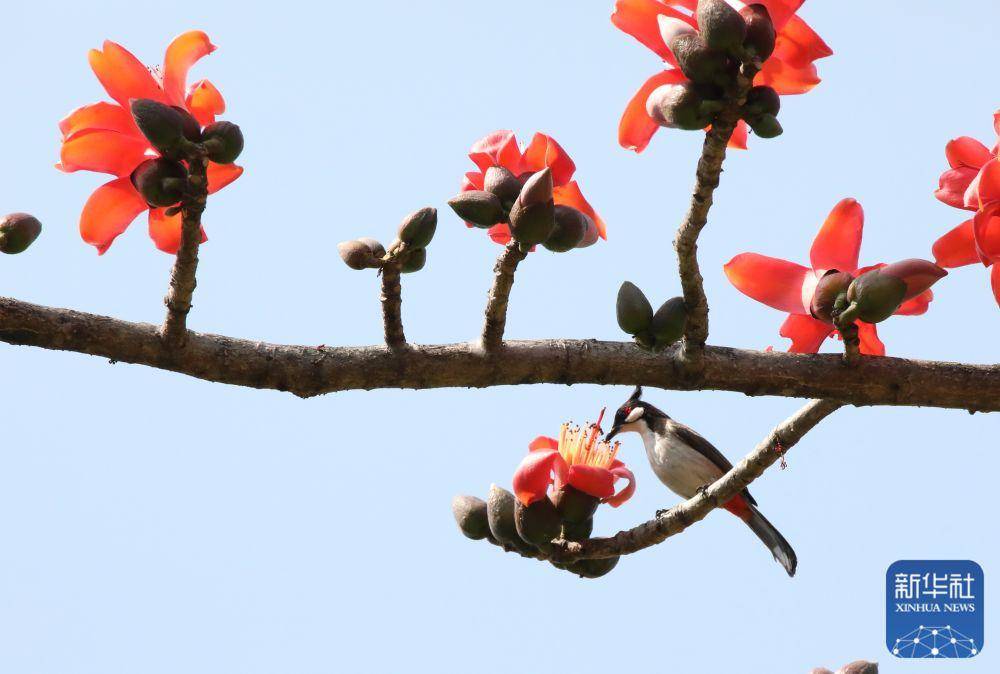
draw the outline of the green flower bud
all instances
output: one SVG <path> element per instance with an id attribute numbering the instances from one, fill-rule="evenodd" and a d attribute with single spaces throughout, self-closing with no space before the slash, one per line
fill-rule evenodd
<path id="1" fill-rule="evenodd" d="M 228 121 L 218 121 L 206 127 L 202 133 L 203 142 L 208 158 L 218 164 L 233 164 L 242 152 L 244 147 L 244 138 L 239 126 Z"/>
<path id="2" fill-rule="evenodd" d="M 185 115 L 178 109 L 150 99 L 133 99 L 130 105 L 132 115 L 139 129 L 154 148 L 166 157 L 177 157 L 186 141 L 185 130 L 190 131 L 191 127 Z"/>
<path id="3" fill-rule="evenodd" d="M 724 0 L 699 0 L 697 4 L 696 18 L 702 38 L 710 48 L 726 51 L 737 56 L 742 49 L 747 33 L 747 26 L 741 14 Z"/>
<path id="4" fill-rule="evenodd" d="M 151 207 L 167 207 L 176 204 L 182 200 L 188 179 L 188 171 L 182 163 L 170 159 L 160 158 L 145 160 L 132 172 L 130 179 L 133 185 Z"/>
<path id="5" fill-rule="evenodd" d="M 935 264 L 926 260 L 918 259 L 908 259 L 881 267 L 878 271 L 882 274 L 896 277 L 906 283 L 907 291 L 904 297 L 904 301 L 914 298 L 927 290 L 939 280 L 947 275 L 947 271 Z"/>
<path id="6" fill-rule="evenodd" d="M 682 297 L 675 297 L 663 303 L 653 316 L 650 328 L 655 340 L 655 347 L 661 349 L 674 343 L 682 337 L 686 323 L 687 312 L 685 303 Z"/>
<path id="7" fill-rule="evenodd" d="M 774 51 L 776 40 L 776 33 L 774 25 L 767 8 L 761 4 L 752 4 L 742 8 L 739 12 L 746 24 L 747 28 L 744 46 L 746 50 L 763 61 L 770 57 Z"/>
<path id="8" fill-rule="evenodd" d="M 487 516 L 489 529 L 494 539 L 502 545 L 510 546 L 521 549 L 526 547 L 517 532 L 515 518 L 516 498 L 509 492 L 492 484 L 487 500 Z"/>
<path id="9" fill-rule="evenodd" d="M 710 124 L 712 120 L 712 115 L 705 112 L 703 108 L 704 101 L 691 82 L 677 84 L 668 84 L 659 87 L 652 92 L 646 102 L 646 109 L 649 116 L 661 126 L 686 130 L 701 130 Z"/>
<path id="10" fill-rule="evenodd" d="M 880 269 L 875 269 L 858 276 L 850 285 L 847 292 L 847 298 L 855 307 L 857 317 L 861 320 L 868 323 L 878 323 L 890 317 L 899 307 L 903 301 L 907 291 L 907 284 L 900 279 L 890 275 L 880 273 Z"/>
<path id="11" fill-rule="evenodd" d="M 355 270 L 361 270 L 369 268 L 376 268 L 382 265 L 379 258 L 375 255 L 371 246 L 364 241 L 360 240 L 345 241 L 338 244 L 338 251 L 341 258 L 348 267 Z"/>
<path id="12" fill-rule="evenodd" d="M 829 270 L 818 282 L 813 294 L 810 305 L 810 312 L 813 318 L 830 324 L 834 322 L 834 312 L 845 305 L 846 295 L 848 289 L 853 280 L 853 275 L 835 270 Z"/>
<path id="13" fill-rule="evenodd" d="M 737 68 L 734 62 L 723 52 L 709 48 L 697 33 L 683 33 L 674 37 L 670 47 L 684 75 L 693 82 L 698 84 L 707 83 L 721 85 L 726 85 L 734 79 Z"/>
<path id="14" fill-rule="evenodd" d="M 617 565 L 620 559 L 619 556 L 605 558 L 580 560 L 567 566 L 566 570 L 576 574 L 583 578 L 588 578 L 592 579 L 601 577 L 611 572 Z"/>
<path id="15" fill-rule="evenodd" d="M 487 512 L 487 505 L 485 501 L 474 496 L 460 495 L 454 498 L 452 502 L 452 510 L 455 520 L 464 536 L 473 540 L 480 540 L 486 538 L 490 533 Z"/>
<path id="16" fill-rule="evenodd" d="M 560 514 L 548 498 L 543 498 L 525 507 L 519 500 L 515 505 L 515 523 L 517 532 L 521 539 L 529 544 L 536 546 L 543 546 L 547 545 L 560 534 L 562 523 Z"/>
<path id="17" fill-rule="evenodd" d="M 783 133 L 783 129 L 775 116 L 771 114 L 762 114 L 749 118 L 747 122 L 757 136 L 767 139 L 777 137 Z"/>
<path id="18" fill-rule="evenodd" d="M 0 218 L 0 252 L 7 254 L 18 254 L 24 252 L 37 238 L 41 232 L 42 226 L 39 220 L 30 214 L 24 213 L 11 213 Z"/>
<path id="19" fill-rule="evenodd" d="M 653 311 L 650 303 L 642 291 L 630 282 L 624 281 L 618 291 L 616 309 L 617 320 L 621 329 L 628 334 L 635 335 L 646 330 L 651 326 Z"/>
<path id="20" fill-rule="evenodd" d="M 762 114 L 777 115 L 780 110 L 780 98 L 776 91 L 770 86 L 758 85 L 749 90 L 744 108 L 744 117 L 754 117 Z"/>
<path id="21" fill-rule="evenodd" d="M 562 489 L 554 493 L 552 499 L 564 522 L 578 524 L 592 518 L 601 500 L 570 485 L 564 485 Z"/>
<path id="22" fill-rule="evenodd" d="M 479 228 L 489 228 L 504 220 L 506 216 L 500 198 L 488 191 L 473 191 L 463 192 L 449 200 L 448 204 L 458 216 L 467 222 Z"/>
<path id="23" fill-rule="evenodd" d="M 505 211 L 509 211 L 520 192 L 523 186 L 523 182 L 505 167 L 493 166 L 487 169 L 484 175 L 484 190 L 493 194 L 499 198 Z"/>
<path id="24" fill-rule="evenodd" d="M 544 242 L 552 232 L 555 225 L 552 176 L 550 169 L 546 168 L 528 178 L 513 205 L 510 212 L 510 226 L 513 237 L 525 248 Z"/>
<path id="25" fill-rule="evenodd" d="M 406 244 L 410 249 L 423 249 L 431 242 L 436 231 L 437 221 L 437 209 L 427 207 L 419 210 L 406 217 L 401 224 L 398 231 L 399 240 Z"/>
<path id="26" fill-rule="evenodd" d="M 592 226 L 596 232 L 596 227 L 589 216 L 574 208 L 563 205 L 555 205 L 554 214 L 555 225 L 549 237 L 543 242 L 543 246 L 553 252 L 566 252 L 580 246 Z"/>
<path id="27" fill-rule="evenodd" d="M 403 273 L 411 273 L 419 271 L 424 268 L 426 261 L 426 249 L 421 248 L 410 250 L 407 254 L 399 270 Z"/>
<path id="28" fill-rule="evenodd" d="M 564 522 L 562 528 L 561 537 L 570 541 L 581 541 L 589 539 L 593 531 L 594 523 L 593 517 L 577 523 Z"/>

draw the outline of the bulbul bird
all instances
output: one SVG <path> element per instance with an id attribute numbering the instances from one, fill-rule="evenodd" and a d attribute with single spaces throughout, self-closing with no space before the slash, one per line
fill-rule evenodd
<path id="1" fill-rule="evenodd" d="M 609 440 L 619 433 L 634 432 L 641 436 L 653 471 L 664 485 L 683 498 L 691 498 L 729 471 L 733 466 L 718 449 L 693 429 L 672 419 L 659 409 L 642 400 L 642 388 L 637 386 L 629 399 L 617 410 L 612 428 L 605 438 Z M 776 528 L 761 514 L 748 490 L 744 490 L 722 506 L 744 521 L 769 550 L 790 576 L 794 576 L 797 560 L 794 550 Z"/>

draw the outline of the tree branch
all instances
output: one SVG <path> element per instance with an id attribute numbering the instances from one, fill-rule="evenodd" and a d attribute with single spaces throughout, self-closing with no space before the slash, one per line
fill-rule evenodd
<path id="1" fill-rule="evenodd" d="M 579 542 L 562 541 L 559 545 L 558 561 L 570 561 L 587 558 L 604 558 L 630 554 L 658 544 L 683 531 L 735 496 L 747 487 L 821 421 L 841 407 L 841 403 L 829 400 L 813 400 L 778 426 L 749 454 L 728 472 L 701 493 L 671 509 L 661 516 L 608 538 L 596 538 Z"/>
<path id="2" fill-rule="evenodd" d="M 182 202 L 182 217 L 181 240 L 170 277 L 168 293 L 164 300 L 167 312 L 161 331 L 162 338 L 165 344 L 171 348 L 176 348 L 184 345 L 187 333 L 186 318 L 191 308 L 193 295 L 196 285 L 196 274 L 198 263 L 198 251 L 202 237 L 201 224 L 201 217 L 207 203 L 207 158 L 202 153 L 190 159 L 188 185 L 189 193 Z"/>
<path id="3" fill-rule="evenodd" d="M 773 353 L 707 346 L 702 376 L 695 383 L 685 375 L 675 348 L 654 356 L 629 343 L 588 340 L 507 341 L 502 352 L 486 353 L 475 344 L 420 345 L 396 353 L 382 346 L 336 348 L 282 345 L 190 332 L 182 359 L 161 341 L 158 327 L 64 309 L 49 308 L 0 297 L 0 342 L 87 354 L 177 372 L 208 381 L 291 392 L 303 398 L 343 390 L 394 388 L 480 387 L 545 383 L 564 384 L 642 385 L 677 390 L 728 390 L 747 394 L 808 398 L 829 398 L 846 404 L 926 406 L 1000 412 L 1000 366 L 963 364 L 863 356 L 849 368 L 841 355 Z"/>
<path id="4" fill-rule="evenodd" d="M 401 317 L 401 279 L 400 264 L 394 260 L 386 263 L 380 270 L 381 278 L 381 301 L 385 342 L 390 349 L 400 349 L 406 346 L 406 340 Z"/>
<path id="5" fill-rule="evenodd" d="M 522 252 L 516 240 L 511 239 L 497 260 L 494 269 L 495 276 L 493 285 L 489 291 L 481 342 L 482 347 L 487 351 L 496 351 L 502 346 L 510 293 L 514 282 L 514 275 L 519 263 L 526 258 L 526 253 Z"/>

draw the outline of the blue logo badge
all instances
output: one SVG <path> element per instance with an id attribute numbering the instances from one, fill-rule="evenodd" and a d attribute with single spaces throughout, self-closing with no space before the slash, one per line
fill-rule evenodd
<path id="1" fill-rule="evenodd" d="M 982 650 L 984 634 L 984 576 L 982 568 L 974 561 L 924 561 L 907 560 L 894 562 L 889 568 L 886 576 L 886 644 L 892 655 L 901 658 L 973 658 Z"/>

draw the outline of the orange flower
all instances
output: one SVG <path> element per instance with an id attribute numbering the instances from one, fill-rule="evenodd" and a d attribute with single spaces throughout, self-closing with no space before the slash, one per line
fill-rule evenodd
<path id="1" fill-rule="evenodd" d="M 677 62 L 661 36 L 659 16 L 676 19 L 697 29 L 697 22 L 693 14 L 697 7 L 697 0 L 617 0 L 612 18 L 614 25 L 630 35 L 661 57 L 669 67 L 647 80 L 628 104 L 620 122 L 619 141 L 622 147 L 639 152 L 645 149 L 660 125 L 646 112 L 646 102 L 652 92 L 660 86 L 684 82 L 688 80 L 678 69 Z M 777 40 L 773 54 L 764 62 L 763 68 L 754 80 L 754 84 L 770 86 L 783 95 L 807 93 L 820 81 L 813 61 L 832 55 L 826 43 L 795 13 L 805 0 L 758 0 L 768 10 L 777 32 Z M 746 150 L 747 130 L 745 122 L 740 121 L 729 145 Z M 751 4 L 735 0 L 726 0 L 737 10 Z"/>
<path id="2" fill-rule="evenodd" d="M 188 88 L 186 82 L 189 69 L 202 57 L 216 50 L 203 31 L 190 31 L 174 39 L 167 48 L 161 73 L 151 72 L 132 54 L 115 42 L 105 41 L 102 50 L 90 50 L 89 57 L 91 68 L 114 103 L 101 102 L 77 108 L 59 123 L 62 135 L 61 160 L 56 167 L 67 173 L 82 170 L 111 174 L 116 178 L 98 188 L 85 204 L 80 221 L 80 233 L 85 242 L 95 246 L 100 254 L 105 253 L 116 237 L 125 231 L 137 216 L 148 210 L 149 233 L 158 249 L 175 255 L 180 242 L 181 215 L 167 216 L 164 208 L 151 209 L 132 184 L 130 178 L 132 171 L 145 160 L 158 155 L 136 126 L 129 109 L 130 100 L 144 98 L 186 109 L 203 127 L 212 123 L 226 108 L 220 92 L 207 80 L 200 81 Z M 214 193 L 236 180 L 244 171 L 240 166 L 211 164 L 208 168 L 208 190 Z"/>

